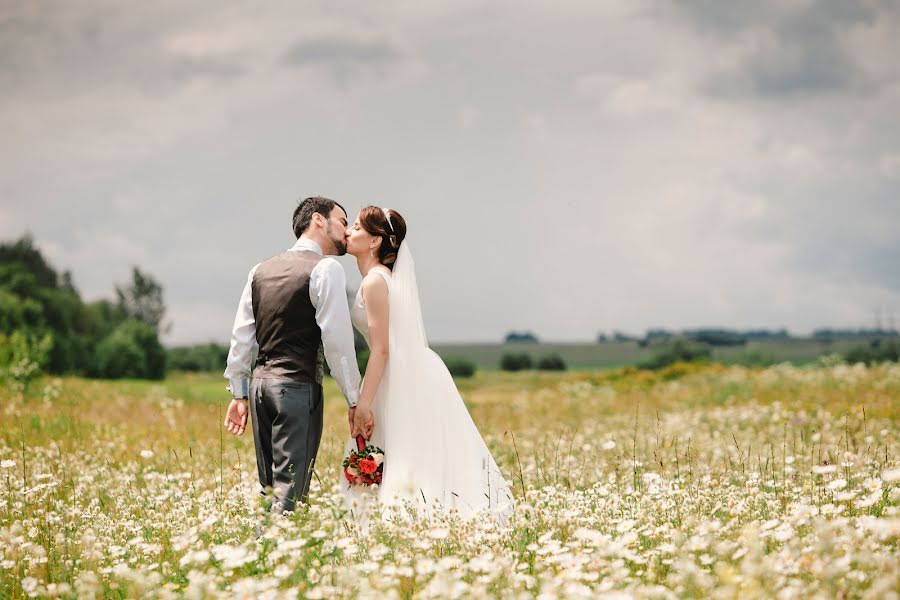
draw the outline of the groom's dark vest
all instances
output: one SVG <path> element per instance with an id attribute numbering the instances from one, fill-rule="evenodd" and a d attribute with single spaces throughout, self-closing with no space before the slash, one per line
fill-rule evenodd
<path id="1" fill-rule="evenodd" d="M 314 268 L 324 257 L 318 253 L 306 250 L 291 250 L 267 260 L 257 267 L 252 280 L 252 304 L 256 327 L 256 336 L 259 347 L 259 355 L 252 377 L 267 379 L 279 378 L 312 383 L 321 383 L 323 358 L 321 332 L 315 318 L 315 309 L 310 298 L 310 277 Z"/>

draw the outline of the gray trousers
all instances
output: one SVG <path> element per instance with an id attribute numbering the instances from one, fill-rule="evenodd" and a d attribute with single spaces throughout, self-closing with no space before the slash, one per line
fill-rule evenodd
<path id="1" fill-rule="evenodd" d="M 315 459 L 320 444 L 323 427 L 323 391 L 321 385 L 282 379 L 255 379 L 251 379 L 249 404 L 255 444 L 258 473 L 262 496 L 268 487 L 274 490 L 276 501 L 271 507 L 272 511 L 294 510 L 296 501 L 306 502 L 313 471 Z"/>

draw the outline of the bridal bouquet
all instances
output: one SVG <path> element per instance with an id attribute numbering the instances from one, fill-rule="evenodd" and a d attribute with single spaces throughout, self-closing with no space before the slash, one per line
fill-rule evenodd
<path id="1" fill-rule="evenodd" d="M 384 451 L 373 445 L 368 445 L 362 435 L 357 435 L 356 440 L 356 450 L 351 449 L 343 462 L 344 472 L 345 477 L 351 485 L 368 486 L 375 484 L 381 484 L 384 465 Z"/>

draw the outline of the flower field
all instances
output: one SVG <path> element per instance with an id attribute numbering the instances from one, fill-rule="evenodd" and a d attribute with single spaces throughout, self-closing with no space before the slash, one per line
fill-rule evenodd
<path id="1" fill-rule="evenodd" d="M 336 489 L 347 430 L 345 408 L 331 381 L 326 389 L 326 427 L 309 504 L 290 515 L 266 518 L 259 509 L 252 437 L 233 438 L 221 428 L 227 394 L 219 377 L 179 375 L 159 383 L 46 379 L 32 385 L 24 397 L 1 390 L 3 425 L 0 437 L 0 597 L 458 598 L 481 597 L 528 598 L 630 597 L 649 598 L 898 598 L 900 587 L 900 429 L 900 366 L 825 364 L 805 369 L 783 365 L 765 369 L 677 366 L 656 374 L 627 370 L 593 373 L 484 373 L 459 383 L 472 415 L 516 492 L 517 512 L 509 528 L 446 519 L 385 522 L 360 538 L 342 507 Z"/>

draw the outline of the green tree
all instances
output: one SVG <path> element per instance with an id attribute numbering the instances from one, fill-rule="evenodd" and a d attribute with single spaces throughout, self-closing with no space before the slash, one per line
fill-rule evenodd
<path id="1" fill-rule="evenodd" d="M 13 386 L 18 391 L 24 393 L 27 389 L 28 384 L 38 376 L 46 365 L 53 343 L 53 338 L 48 334 L 40 337 L 24 334 L 20 332 L 14 332 L 10 335 L 0 334 L 0 379 L 4 384 Z"/>
<path id="2" fill-rule="evenodd" d="M 502 355 L 500 363 L 501 369 L 505 371 L 513 371 L 528 370 L 533 368 L 533 361 L 530 355 L 526 353 L 507 353 Z"/>
<path id="3" fill-rule="evenodd" d="M 563 358 L 557 353 L 542 356 L 537 363 L 537 367 L 539 370 L 552 371 L 566 371 L 567 366 Z"/>
<path id="4" fill-rule="evenodd" d="M 143 322 L 151 326 L 158 333 L 166 331 L 168 327 L 163 325 L 163 321 L 166 309 L 163 299 L 163 287 L 150 275 L 143 272 L 135 265 L 132 270 L 132 282 L 126 286 L 116 286 L 116 294 L 119 308 L 127 318 Z"/>
<path id="5" fill-rule="evenodd" d="M 474 376 L 477 369 L 476 364 L 472 361 L 466 358 L 460 357 L 449 357 L 443 360 L 448 370 L 453 377 L 468 378 Z"/>
<path id="6" fill-rule="evenodd" d="M 120 378 L 134 378 L 161 379 L 165 377 L 166 359 L 165 351 L 159 341 L 155 330 L 148 324 L 134 320 L 127 320 L 115 328 L 97 347 L 97 374 L 101 377 L 113 379 Z"/>
<path id="7" fill-rule="evenodd" d="M 30 236 L 26 235 L 18 241 L 0 244 L 0 333 L 9 336 L 17 334 L 27 339 L 52 339 L 41 367 L 53 373 L 75 373 L 98 377 L 102 371 L 118 371 L 110 365 L 125 360 L 105 355 L 102 365 L 98 364 L 98 352 L 102 341 L 107 341 L 115 330 L 128 318 L 145 323 L 154 332 L 152 337 L 132 331 L 131 338 L 140 340 L 142 353 L 146 360 L 141 376 L 156 377 L 165 372 L 164 355 L 157 350 L 160 346 L 157 336 L 165 310 L 162 297 L 162 287 L 151 277 L 134 268 L 130 285 L 117 288 L 117 302 L 104 300 L 85 304 L 79 296 L 69 271 L 59 275 L 44 258 Z M 104 348 L 117 341 L 122 342 L 120 332 L 119 337 L 113 338 Z M 134 359 L 126 347 L 124 358 Z"/>
<path id="8" fill-rule="evenodd" d="M 650 359 L 639 365 L 641 368 L 657 370 L 678 362 L 701 362 L 710 360 L 712 353 L 712 349 L 709 345 L 680 338 L 676 338 L 673 340 L 658 344 L 655 351 Z"/>

